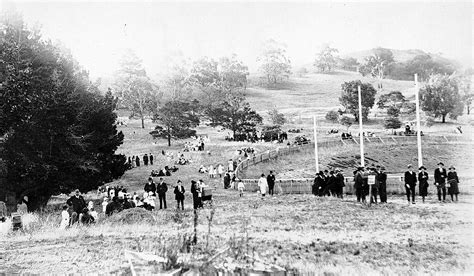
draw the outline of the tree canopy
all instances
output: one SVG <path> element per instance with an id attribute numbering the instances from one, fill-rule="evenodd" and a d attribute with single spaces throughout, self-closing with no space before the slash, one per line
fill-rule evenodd
<path id="1" fill-rule="evenodd" d="M 328 45 L 324 45 L 319 53 L 317 53 L 316 58 L 313 65 L 321 72 L 325 73 L 326 72 L 332 72 L 335 67 L 337 63 L 336 57 L 333 55 L 338 52 L 338 50 L 334 48 L 332 48 Z"/>
<path id="2" fill-rule="evenodd" d="M 140 59 L 136 55 L 133 51 L 128 50 L 120 61 L 120 68 L 117 73 L 117 76 L 115 81 L 115 85 L 120 102 L 120 104 L 132 111 L 130 117 L 137 117 L 141 119 L 142 128 L 144 128 L 144 119 L 150 109 L 152 104 L 153 92 L 157 88 L 148 77 Z"/>
<path id="3" fill-rule="evenodd" d="M 264 42 L 261 53 L 257 59 L 260 64 L 260 69 L 264 74 L 267 85 L 273 86 L 279 83 L 285 79 L 289 78 L 291 71 L 291 62 L 286 52 L 286 47 L 285 45 L 274 40 L 271 39 Z"/>
<path id="4" fill-rule="evenodd" d="M 245 97 L 239 95 L 235 95 L 232 99 L 224 101 L 221 105 L 209 110 L 207 114 L 210 120 L 210 126 L 214 127 L 219 126 L 232 131 L 234 135 L 237 133 L 254 132 L 257 125 L 262 124 L 262 118 L 256 111 L 252 110 L 248 102 L 245 101 Z"/>
<path id="5" fill-rule="evenodd" d="M 117 131 L 115 110 L 117 101 L 109 91 L 104 97 L 89 80 L 87 72 L 83 71 L 69 53 L 65 52 L 49 42 L 41 40 L 40 34 L 27 28 L 20 17 L 4 17 L 0 24 L 0 133 L 5 137 L 4 147 L 1 158 L 6 162 L 7 180 L 4 189 L 14 193 L 18 199 L 28 195 L 28 210 L 34 210 L 45 206 L 51 196 L 61 193 L 68 193 L 77 188 L 86 192 L 121 176 L 126 169 L 125 156 L 114 153 L 123 140 L 123 134 Z"/>
<path id="6" fill-rule="evenodd" d="M 192 129 L 199 125 L 200 121 L 198 115 L 195 114 L 193 104 L 199 104 L 179 101 L 171 101 L 164 104 L 153 116 L 153 120 L 158 123 L 157 127 L 155 128 L 157 136 L 167 139 L 168 143 L 168 146 L 171 146 L 171 138 L 179 139 L 188 138 L 196 135 L 196 131 Z"/>
<path id="7" fill-rule="evenodd" d="M 463 113 L 463 105 L 462 98 L 459 92 L 458 81 L 454 76 L 436 74 L 431 76 L 428 82 L 420 91 L 420 101 L 422 110 L 427 112 L 427 114 L 436 118 L 441 117 L 443 123 L 445 123 L 445 119 L 448 113 L 453 120 Z"/>
<path id="8" fill-rule="evenodd" d="M 377 92 L 370 83 L 363 83 L 359 80 L 355 81 L 345 82 L 342 85 L 342 89 L 341 96 L 339 100 L 342 106 L 345 107 L 346 111 L 354 115 L 354 119 L 358 120 L 359 116 L 358 97 L 358 86 L 362 87 L 361 88 L 361 95 L 362 115 L 364 120 L 367 120 L 370 109 L 374 106 L 375 100 L 375 96 Z"/>

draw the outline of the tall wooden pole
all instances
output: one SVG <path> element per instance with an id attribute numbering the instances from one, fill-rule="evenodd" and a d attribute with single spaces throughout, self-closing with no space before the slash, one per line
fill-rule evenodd
<path id="1" fill-rule="evenodd" d="M 418 157 L 418 167 L 420 167 L 423 165 L 421 140 L 421 136 L 420 117 L 420 111 L 419 92 L 419 86 L 418 81 L 417 74 L 414 75 L 415 81 L 415 92 L 416 108 L 416 112 L 417 132 L 417 137 Z"/>
<path id="2" fill-rule="evenodd" d="M 314 130 L 314 143 L 315 157 L 316 173 L 320 172 L 319 171 L 318 151 L 317 135 L 316 126 L 316 117 L 314 114 L 313 118 Z"/>
<path id="3" fill-rule="evenodd" d="M 358 95 L 359 113 L 359 127 L 360 145 L 360 150 L 361 162 L 361 166 L 364 167 L 365 166 L 364 153 L 364 144 L 363 146 L 364 139 L 363 135 L 362 116 L 362 112 L 361 93 L 361 88 L 362 87 L 358 86 Z"/>

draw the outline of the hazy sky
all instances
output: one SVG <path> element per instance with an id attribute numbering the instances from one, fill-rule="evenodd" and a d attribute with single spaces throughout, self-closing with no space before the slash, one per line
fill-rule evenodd
<path id="1" fill-rule="evenodd" d="M 314 2 L 236 2 L 184 2 L 170 3 L 130 2 L 120 3 L 112 1 L 94 2 L 81 1 L 64 3 L 46 1 L 16 2 L 16 9 L 22 13 L 28 24 L 39 23 L 42 27 L 42 33 L 49 38 L 62 41 L 65 46 L 71 49 L 76 59 L 90 72 L 92 77 L 111 76 L 117 67 L 117 62 L 126 47 L 132 48 L 144 61 L 145 67 L 151 76 L 159 72 L 167 55 L 180 50 L 187 57 L 194 58 L 205 55 L 215 57 L 236 53 L 253 71 L 257 69 L 256 60 L 262 42 L 270 38 L 286 43 L 291 60 L 295 66 L 311 63 L 321 44 L 327 43 L 344 53 L 373 48 L 379 46 L 397 49 L 420 49 L 435 53 L 441 52 L 444 56 L 458 59 L 464 63 L 472 62 L 473 53 L 472 14 L 472 2 L 445 3 L 415 2 Z"/>

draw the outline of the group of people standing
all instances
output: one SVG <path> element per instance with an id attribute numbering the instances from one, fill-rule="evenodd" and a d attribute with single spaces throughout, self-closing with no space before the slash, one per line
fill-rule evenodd
<path id="1" fill-rule="evenodd" d="M 387 181 L 387 175 L 385 172 L 385 167 L 378 165 L 375 167 L 358 167 L 356 171 L 353 172 L 354 176 L 354 185 L 357 201 L 365 203 L 366 201 L 366 197 L 371 194 L 370 203 L 377 203 L 377 199 L 378 195 L 381 203 L 387 203 L 387 191 L 386 187 Z"/>
<path id="2" fill-rule="evenodd" d="M 141 161 L 139 160 L 141 160 L 140 156 L 134 156 L 130 157 L 129 155 L 127 162 L 130 168 L 139 167 L 140 167 Z M 151 152 L 148 156 L 148 154 L 144 154 L 142 158 L 143 162 L 144 165 L 146 166 L 150 165 L 154 165 L 153 164 L 154 157 Z"/>
<path id="3" fill-rule="evenodd" d="M 329 171 L 327 170 L 318 172 L 313 182 L 312 189 L 313 194 L 321 197 L 324 196 L 331 196 L 341 198 L 343 198 L 343 187 L 345 186 L 344 181 L 344 177 L 340 169 L 336 169 L 333 171 Z"/>
<path id="4" fill-rule="evenodd" d="M 444 167 L 444 163 L 439 161 L 438 166 L 434 172 L 434 184 L 437 189 L 438 200 L 444 202 L 446 201 L 446 192 L 448 192 L 451 198 L 451 201 L 458 200 L 459 188 L 459 179 L 456 170 L 454 166 L 450 166 L 449 173 Z M 417 175 L 413 170 L 413 166 L 410 164 L 404 175 L 405 189 L 408 202 L 409 203 L 415 204 L 415 194 L 417 182 L 419 186 L 419 194 L 422 198 L 422 201 L 425 202 L 425 198 L 428 194 L 429 181 L 429 176 L 424 166 L 420 167 Z"/>

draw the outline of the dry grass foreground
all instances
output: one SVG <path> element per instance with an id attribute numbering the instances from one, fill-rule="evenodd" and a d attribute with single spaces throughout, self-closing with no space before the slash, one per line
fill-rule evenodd
<path id="1" fill-rule="evenodd" d="M 180 251 L 185 251 L 187 239 L 193 232 L 191 201 L 187 199 L 185 212 L 170 210 L 144 214 L 139 212 L 137 216 L 119 214 L 91 226 L 59 230 L 59 217 L 55 215 L 44 215 L 26 231 L 0 236 L 0 242 L 5 250 L 0 252 L 0 274 L 25 273 L 43 274 L 96 273 L 130 274 L 129 266 L 124 257 L 124 250 L 155 252 L 160 255 L 174 258 L 174 262 L 168 264 L 168 268 L 179 266 L 187 269 L 197 265 L 205 274 L 215 272 L 216 267 L 241 261 L 245 253 L 256 256 L 270 264 L 276 264 L 293 273 L 338 274 L 417 274 L 421 273 L 466 274 L 473 269 L 472 196 L 461 197 L 460 202 L 439 204 L 433 194 L 425 204 L 407 205 L 403 197 L 391 197 L 388 204 L 369 207 L 356 203 L 352 196 L 342 200 L 330 198 L 320 198 L 309 195 L 281 195 L 263 199 L 257 194 L 246 194 L 240 199 L 235 191 L 217 190 L 215 197 L 215 213 L 210 227 L 209 246 L 206 246 L 210 209 L 201 210 L 199 216 L 198 243 L 193 249 L 195 259 L 185 259 L 182 264 L 175 260 Z M 202 267 L 203 261 L 229 245 L 232 250 L 208 265 Z"/>

